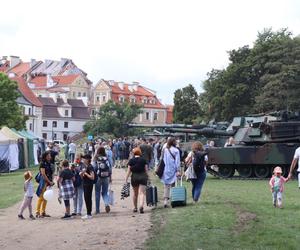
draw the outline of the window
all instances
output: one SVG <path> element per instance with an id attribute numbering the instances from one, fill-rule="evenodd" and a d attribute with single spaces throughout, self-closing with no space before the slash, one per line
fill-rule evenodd
<path id="1" fill-rule="evenodd" d="M 68 137 L 68 134 L 63 134 L 63 140 L 66 141 L 67 141 Z"/>
<path id="2" fill-rule="evenodd" d="M 146 112 L 146 120 L 149 120 L 149 116 L 150 116 L 149 112 Z"/>
<path id="3" fill-rule="evenodd" d="M 31 115 L 31 108 L 29 108 L 28 111 L 28 115 Z"/>
<path id="4" fill-rule="evenodd" d="M 75 99 L 76 93 L 76 92 L 73 92 L 73 96 Z"/>
<path id="5" fill-rule="evenodd" d="M 44 139 L 47 139 L 47 133 L 43 133 L 42 136 Z"/>
<path id="6" fill-rule="evenodd" d="M 146 104 L 147 102 L 147 98 L 143 98 L 143 103 Z"/>
<path id="7" fill-rule="evenodd" d="M 47 127 L 47 121 L 43 121 L 43 127 Z"/>
<path id="8" fill-rule="evenodd" d="M 33 130 L 32 127 L 32 123 L 30 123 L 29 126 L 29 130 L 33 131 L 31 130 Z"/>
<path id="9" fill-rule="evenodd" d="M 122 103 L 124 103 L 125 99 L 124 96 L 120 96 L 119 98 L 119 102 Z"/>
<path id="10" fill-rule="evenodd" d="M 131 103 L 135 103 L 136 101 L 135 97 L 131 97 L 130 100 Z"/>
<path id="11" fill-rule="evenodd" d="M 22 107 L 23 115 L 25 115 L 25 110 L 26 110 L 24 106 Z"/>
<path id="12" fill-rule="evenodd" d="M 68 122 L 64 122 L 64 128 L 68 128 Z"/>
<path id="13" fill-rule="evenodd" d="M 85 97 L 86 97 L 86 92 L 83 92 L 82 96 Z"/>
<path id="14" fill-rule="evenodd" d="M 81 97 L 81 92 L 78 92 L 78 97 Z"/>
<path id="15" fill-rule="evenodd" d="M 52 127 L 55 127 L 56 129 L 57 125 L 57 121 L 53 121 L 52 123 Z"/>
<path id="16" fill-rule="evenodd" d="M 96 113 L 94 109 L 92 109 L 91 112 L 92 115 L 94 116 Z"/>
<path id="17" fill-rule="evenodd" d="M 154 118 L 152 119 L 157 120 L 158 120 L 158 113 L 154 113 Z"/>
<path id="18" fill-rule="evenodd" d="M 69 115 L 69 110 L 65 110 L 65 116 L 68 117 Z"/>
<path id="19" fill-rule="evenodd" d="M 106 96 L 104 94 L 102 97 L 102 101 L 105 102 L 106 102 Z"/>
<path id="20" fill-rule="evenodd" d="M 54 133 L 53 138 L 53 140 L 56 140 L 57 139 L 57 135 L 58 134 Z"/>
<path id="21" fill-rule="evenodd" d="M 97 96 L 96 99 L 97 102 L 101 101 L 100 100 L 100 96 Z"/>

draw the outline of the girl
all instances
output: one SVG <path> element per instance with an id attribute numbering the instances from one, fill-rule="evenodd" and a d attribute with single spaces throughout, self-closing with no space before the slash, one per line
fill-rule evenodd
<path id="1" fill-rule="evenodd" d="M 281 167 L 278 166 L 274 168 L 273 175 L 271 178 L 269 182 L 269 186 L 270 184 L 273 200 L 273 206 L 276 207 L 282 208 L 282 194 L 284 190 L 284 183 L 288 181 L 288 178 L 284 178 L 282 175 L 281 177 L 282 171 Z"/>
<path id="2" fill-rule="evenodd" d="M 135 148 L 132 150 L 134 157 L 129 160 L 128 165 L 128 170 L 125 179 L 125 183 L 127 183 L 129 177 L 131 174 L 131 184 L 133 188 L 134 193 L 133 198 L 133 202 L 134 208 L 133 212 L 138 212 L 137 208 L 138 196 L 139 196 L 140 205 L 139 210 L 140 213 L 144 213 L 144 206 L 145 192 L 147 184 L 148 178 L 147 170 L 148 170 L 147 164 L 145 159 L 141 158 L 142 153 L 140 149 L 141 148 Z"/>
<path id="3" fill-rule="evenodd" d="M 32 174 L 30 171 L 26 171 L 24 174 L 24 180 L 25 178 L 24 186 L 24 190 L 25 192 L 23 201 L 19 211 L 18 218 L 23 219 L 21 220 L 25 219 L 23 216 L 23 212 L 28 206 L 29 211 L 30 219 L 35 220 L 35 218 L 32 213 L 32 200 L 34 192 L 34 189 L 32 181 Z"/>
<path id="4" fill-rule="evenodd" d="M 70 199 L 72 199 L 74 195 L 74 188 L 73 183 L 75 180 L 74 174 L 73 173 L 71 169 L 69 169 L 69 162 L 66 160 L 65 159 L 62 163 L 63 170 L 61 172 L 59 176 L 58 181 L 59 184 L 61 197 L 63 198 L 65 206 L 65 214 L 62 218 L 62 219 L 66 219 L 71 217 L 70 212 Z"/>

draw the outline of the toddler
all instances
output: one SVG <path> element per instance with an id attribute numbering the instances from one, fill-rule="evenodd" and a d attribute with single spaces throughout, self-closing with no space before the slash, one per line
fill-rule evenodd
<path id="1" fill-rule="evenodd" d="M 288 178 L 284 178 L 282 175 L 281 177 L 282 171 L 281 167 L 278 166 L 274 168 L 273 175 L 271 178 L 269 182 L 271 188 L 273 200 L 273 204 L 275 208 L 276 207 L 282 208 L 282 194 L 284 190 L 284 183 L 288 181 Z"/>
<path id="2" fill-rule="evenodd" d="M 32 181 L 32 174 L 30 171 L 26 171 L 24 174 L 24 180 L 25 178 L 24 186 L 24 190 L 25 192 L 23 201 L 19 211 L 18 218 L 23 220 L 25 219 L 23 216 L 23 212 L 28 206 L 29 211 L 30 219 L 35 220 L 35 218 L 32 213 L 32 200 L 34 192 L 34 189 Z"/>

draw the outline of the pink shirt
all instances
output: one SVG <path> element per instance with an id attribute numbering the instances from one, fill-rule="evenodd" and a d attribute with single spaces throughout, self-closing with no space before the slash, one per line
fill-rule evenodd
<path id="1" fill-rule="evenodd" d="M 284 191 L 284 183 L 288 181 L 288 178 L 284 178 L 283 176 L 280 176 L 279 187 L 279 191 L 282 192 Z M 275 181 L 275 177 L 277 177 L 273 175 L 270 180 L 269 183 L 269 184 L 271 187 L 272 188 L 274 187 Z"/>

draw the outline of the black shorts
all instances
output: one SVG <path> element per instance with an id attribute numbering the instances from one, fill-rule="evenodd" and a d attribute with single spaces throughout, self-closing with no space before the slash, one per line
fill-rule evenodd
<path id="1" fill-rule="evenodd" d="M 146 173 L 132 173 L 131 179 L 131 183 L 132 187 L 136 187 L 140 185 L 144 185 L 145 186 L 147 185 L 148 177 Z"/>

